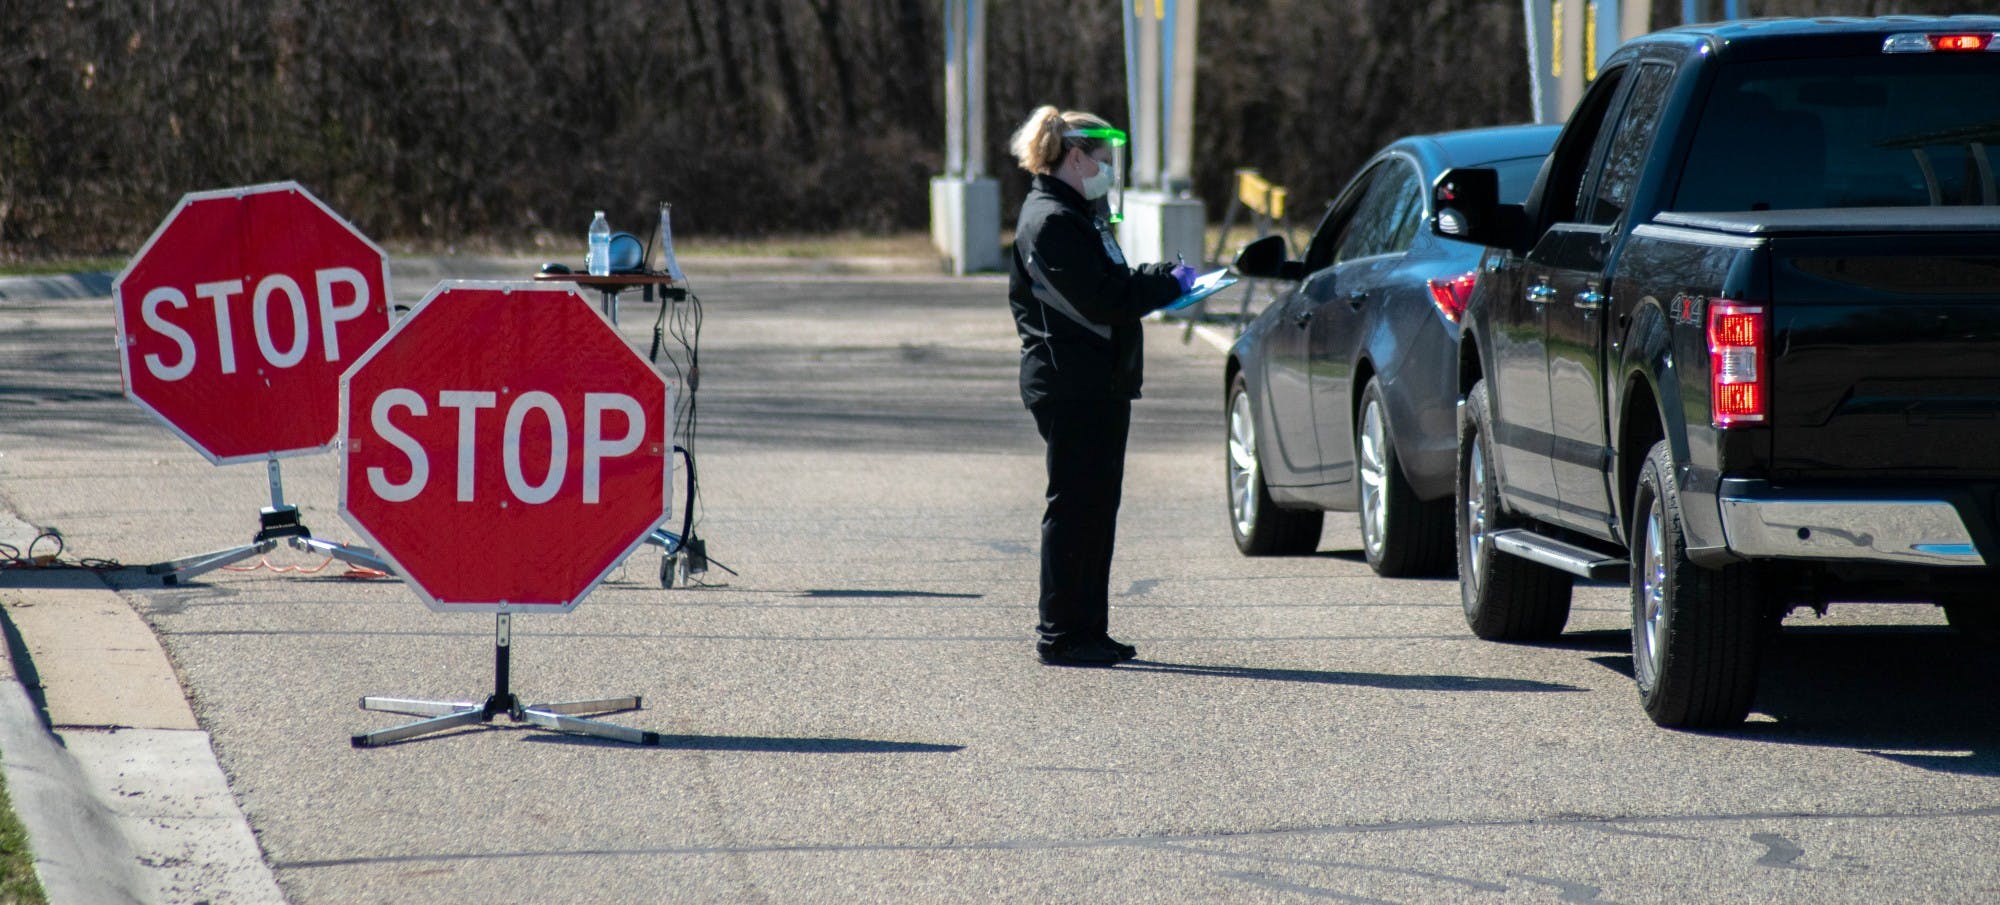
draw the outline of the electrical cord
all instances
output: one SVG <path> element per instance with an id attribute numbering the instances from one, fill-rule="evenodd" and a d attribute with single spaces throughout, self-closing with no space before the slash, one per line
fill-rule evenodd
<path id="1" fill-rule="evenodd" d="M 71 569 L 78 568 L 100 571 L 116 570 L 124 567 L 122 563 L 112 559 L 87 558 L 65 560 L 61 557 L 67 546 L 59 532 L 44 530 L 30 541 L 25 552 L 20 548 L 10 544 L 0 543 L 0 569 Z M 50 552 L 38 552 L 38 548 L 45 542 L 53 543 L 54 549 Z"/>
<path id="2" fill-rule="evenodd" d="M 700 487 L 694 463 L 698 436 L 699 343 L 703 319 L 702 303 L 699 296 L 690 291 L 684 303 L 663 300 L 654 327 L 650 359 L 658 366 L 663 356 L 682 392 L 677 400 L 675 450 L 682 455 L 688 469 L 681 536 L 684 544 L 694 537 L 700 521 Z M 668 337 L 674 341 L 671 347 L 667 342 Z"/>

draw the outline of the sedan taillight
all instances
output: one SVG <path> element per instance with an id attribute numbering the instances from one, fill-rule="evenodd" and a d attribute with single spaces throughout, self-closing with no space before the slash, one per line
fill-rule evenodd
<path id="1" fill-rule="evenodd" d="M 1428 283 L 1435 305 L 1447 320 L 1455 324 L 1460 322 L 1467 306 L 1478 275 L 1476 270 L 1453 277 L 1429 279 Z"/>
<path id="2" fill-rule="evenodd" d="M 1768 413 L 1767 332 L 1763 306 L 1712 301 L 1708 309 L 1707 338 L 1710 360 L 1712 425 L 1721 428 L 1766 422 Z"/>

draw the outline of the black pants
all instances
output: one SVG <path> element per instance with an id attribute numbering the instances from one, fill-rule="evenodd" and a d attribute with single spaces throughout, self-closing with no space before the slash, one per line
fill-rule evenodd
<path id="1" fill-rule="evenodd" d="M 1043 402 L 1031 408 L 1039 431 L 1047 446 L 1047 504 L 1042 522 L 1039 633 L 1044 646 L 1104 636 L 1107 629 L 1109 580 L 1131 410 L 1130 400 L 1063 400 Z"/>

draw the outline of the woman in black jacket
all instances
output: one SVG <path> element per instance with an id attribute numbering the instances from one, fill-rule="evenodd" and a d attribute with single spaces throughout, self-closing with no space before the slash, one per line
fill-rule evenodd
<path id="1" fill-rule="evenodd" d="M 1117 180 L 1116 156 L 1125 136 L 1098 116 L 1046 106 L 1036 110 L 1012 137 L 1011 149 L 1019 164 L 1035 176 L 1018 216 L 1008 295 L 1022 344 L 1020 381 L 1022 396 L 1047 446 L 1047 504 L 1042 523 L 1038 654 L 1045 664 L 1109 666 L 1136 656 L 1136 649 L 1111 639 L 1107 630 L 1109 577 L 1132 400 L 1140 396 L 1143 351 L 1140 318 L 1186 293 L 1195 271 L 1186 265 L 1148 264 L 1135 269 L 1127 265 L 1109 225 L 1104 199 Z"/>

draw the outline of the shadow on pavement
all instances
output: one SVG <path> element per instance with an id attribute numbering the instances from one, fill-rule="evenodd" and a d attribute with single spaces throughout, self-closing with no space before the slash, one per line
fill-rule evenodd
<path id="1" fill-rule="evenodd" d="M 1775 723 L 1753 722 L 1730 734 L 1753 740 L 1859 749 L 1884 759 L 1932 771 L 1975 776 L 2000 776 L 2000 658 L 1949 631 L 1937 627 L 1788 626 L 1767 652 L 1754 710 L 1775 718 Z"/>
<path id="2" fill-rule="evenodd" d="M 1572 685 L 1520 679 L 1448 675 L 1410 675 L 1293 669 L 1280 669 L 1219 665 L 1184 664 L 1135 659 L 1116 667 L 1118 671 L 1171 673 L 1217 677 L 1356 686 L 1396 690 L 1500 692 L 1581 692 L 1587 689 Z"/>
<path id="3" fill-rule="evenodd" d="M 956 753 L 966 746 L 958 745 L 830 737 L 716 736 L 662 734 L 656 747 L 667 750 L 766 753 L 828 754 Z M 557 734 L 535 734 L 526 739 L 530 742 L 632 748 L 639 747 L 627 743 L 585 736 Z"/>
<path id="4" fill-rule="evenodd" d="M 973 593 L 951 593 L 899 590 L 822 589 L 808 589 L 797 596 L 805 598 L 821 599 L 830 598 L 855 599 L 878 598 L 972 599 L 982 599 L 986 595 Z"/>
<path id="5" fill-rule="evenodd" d="M 1750 741 L 1851 749 L 1924 770 L 1972 776 L 2000 776 L 2000 655 L 1982 650 L 1946 629 L 1930 626 L 1807 626 L 1787 626 L 1765 652 L 1751 722 L 1713 735 Z M 1606 650 L 1629 645 L 1627 632 L 1590 632 L 1567 635 L 1555 646 Z M 1588 659 L 1628 677 L 1634 673 L 1630 654 Z"/>
<path id="6" fill-rule="evenodd" d="M 1629 630 L 1598 630 L 1566 633 L 1548 641 L 1531 643 L 1526 646 L 1576 650 L 1629 653 L 1631 649 L 1631 639 Z M 1601 661 L 1613 658 L 1592 658 Z M 1625 674 L 1631 675 L 1628 669 Z"/>

